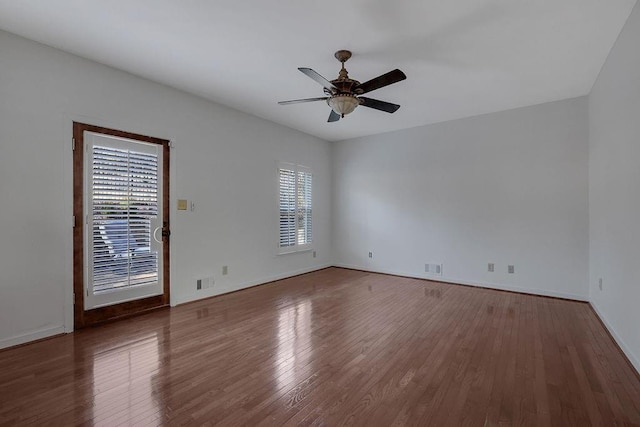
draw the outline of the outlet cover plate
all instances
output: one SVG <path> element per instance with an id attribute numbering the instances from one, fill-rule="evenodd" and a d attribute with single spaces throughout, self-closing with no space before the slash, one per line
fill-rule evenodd
<path id="1" fill-rule="evenodd" d="M 443 264 L 440 264 L 428 263 L 426 264 L 425 265 L 425 273 L 427 273 L 431 275 L 442 276 L 443 274 Z"/>

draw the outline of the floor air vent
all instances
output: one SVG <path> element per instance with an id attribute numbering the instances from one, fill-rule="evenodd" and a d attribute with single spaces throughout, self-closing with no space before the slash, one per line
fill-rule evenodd
<path id="1" fill-rule="evenodd" d="M 204 278 L 200 278 L 196 279 L 196 290 L 208 289 L 209 288 L 213 287 L 214 282 L 214 278 L 212 277 L 202 277 Z"/>

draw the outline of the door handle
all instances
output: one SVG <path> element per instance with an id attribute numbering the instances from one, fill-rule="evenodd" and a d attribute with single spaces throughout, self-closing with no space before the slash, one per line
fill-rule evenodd
<path id="1" fill-rule="evenodd" d="M 169 238 L 171 233 L 169 229 L 162 226 L 161 226 L 154 228 L 153 235 L 153 239 L 158 243 L 163 243 L 163 241 L 158 239 L 157 237 L 157 233 L 160 229 L 161 231 L 161 237 L 164 238 Z"/>
<path id="2" fill-rule="evenodd" d="M 158 226 L 160 227 L 156 227 L 153 232 L 153 239 L 158 243 L 163 243 L 162 240 L 160 240 L 156 237 L 157 233 L 159 230 L 163 230 L 163 228 L 162 226 Z M 164 235 L 164 231 L 162 233 L 162 235 Z"/>

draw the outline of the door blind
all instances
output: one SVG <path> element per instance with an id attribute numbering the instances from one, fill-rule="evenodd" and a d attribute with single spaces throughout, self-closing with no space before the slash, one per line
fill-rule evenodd
<path id="1" fill-rule="evenodd" d="M 158 252 L 151 251 L 152 221 L 158 214 L 158 155 L 95 145 L 92 151 L 92 170 L 91 174 L 92 196 L 91 210 L 92 238 L 92 250 L 90 254 L 93 271 L 93 290 L 95 294 L 111 290 L 156 283 L 158 279 Z"/>

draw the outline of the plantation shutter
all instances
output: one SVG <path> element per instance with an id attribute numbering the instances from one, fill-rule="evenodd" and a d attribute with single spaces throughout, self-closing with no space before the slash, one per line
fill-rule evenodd
<path id="1" fill-rule="evenodd" d="M 111 290 L 158 283 L 158 252 L 151 250 L 152 220 L 158 217 L 158 155 L 126 149 L 94 145 L 92 150 L 91 176 L 92 200 L 91 207 L 92 241 L 90 259 L 93 277 L 93 293 L 97 294 Z"/>
<path id="2" fill-rule="evenodd" d="M 281 168 L 279 170 L 279 208 L 280 212 L 279 221 L 279 247 L 283 248 L 295 246 L 296 242 L 296 176 L 294 170 Z"/>
<path id="3" fill-rule="evenodd" d="M 282 253 L 306 249 L 312 241 L 312 174 L 309 169 L 298 165 L 282 163 L 278 169 L 279 173 L 279 248 Z"/>
<path id="4" fill-rule="evenodd" d="M 311 173 L 300 168 L 298 172 L 297 189 L 297 210 L 298 214 L 297 235 L 297 245 L 310 244 L 312 240 L 312 177 Z"/>

